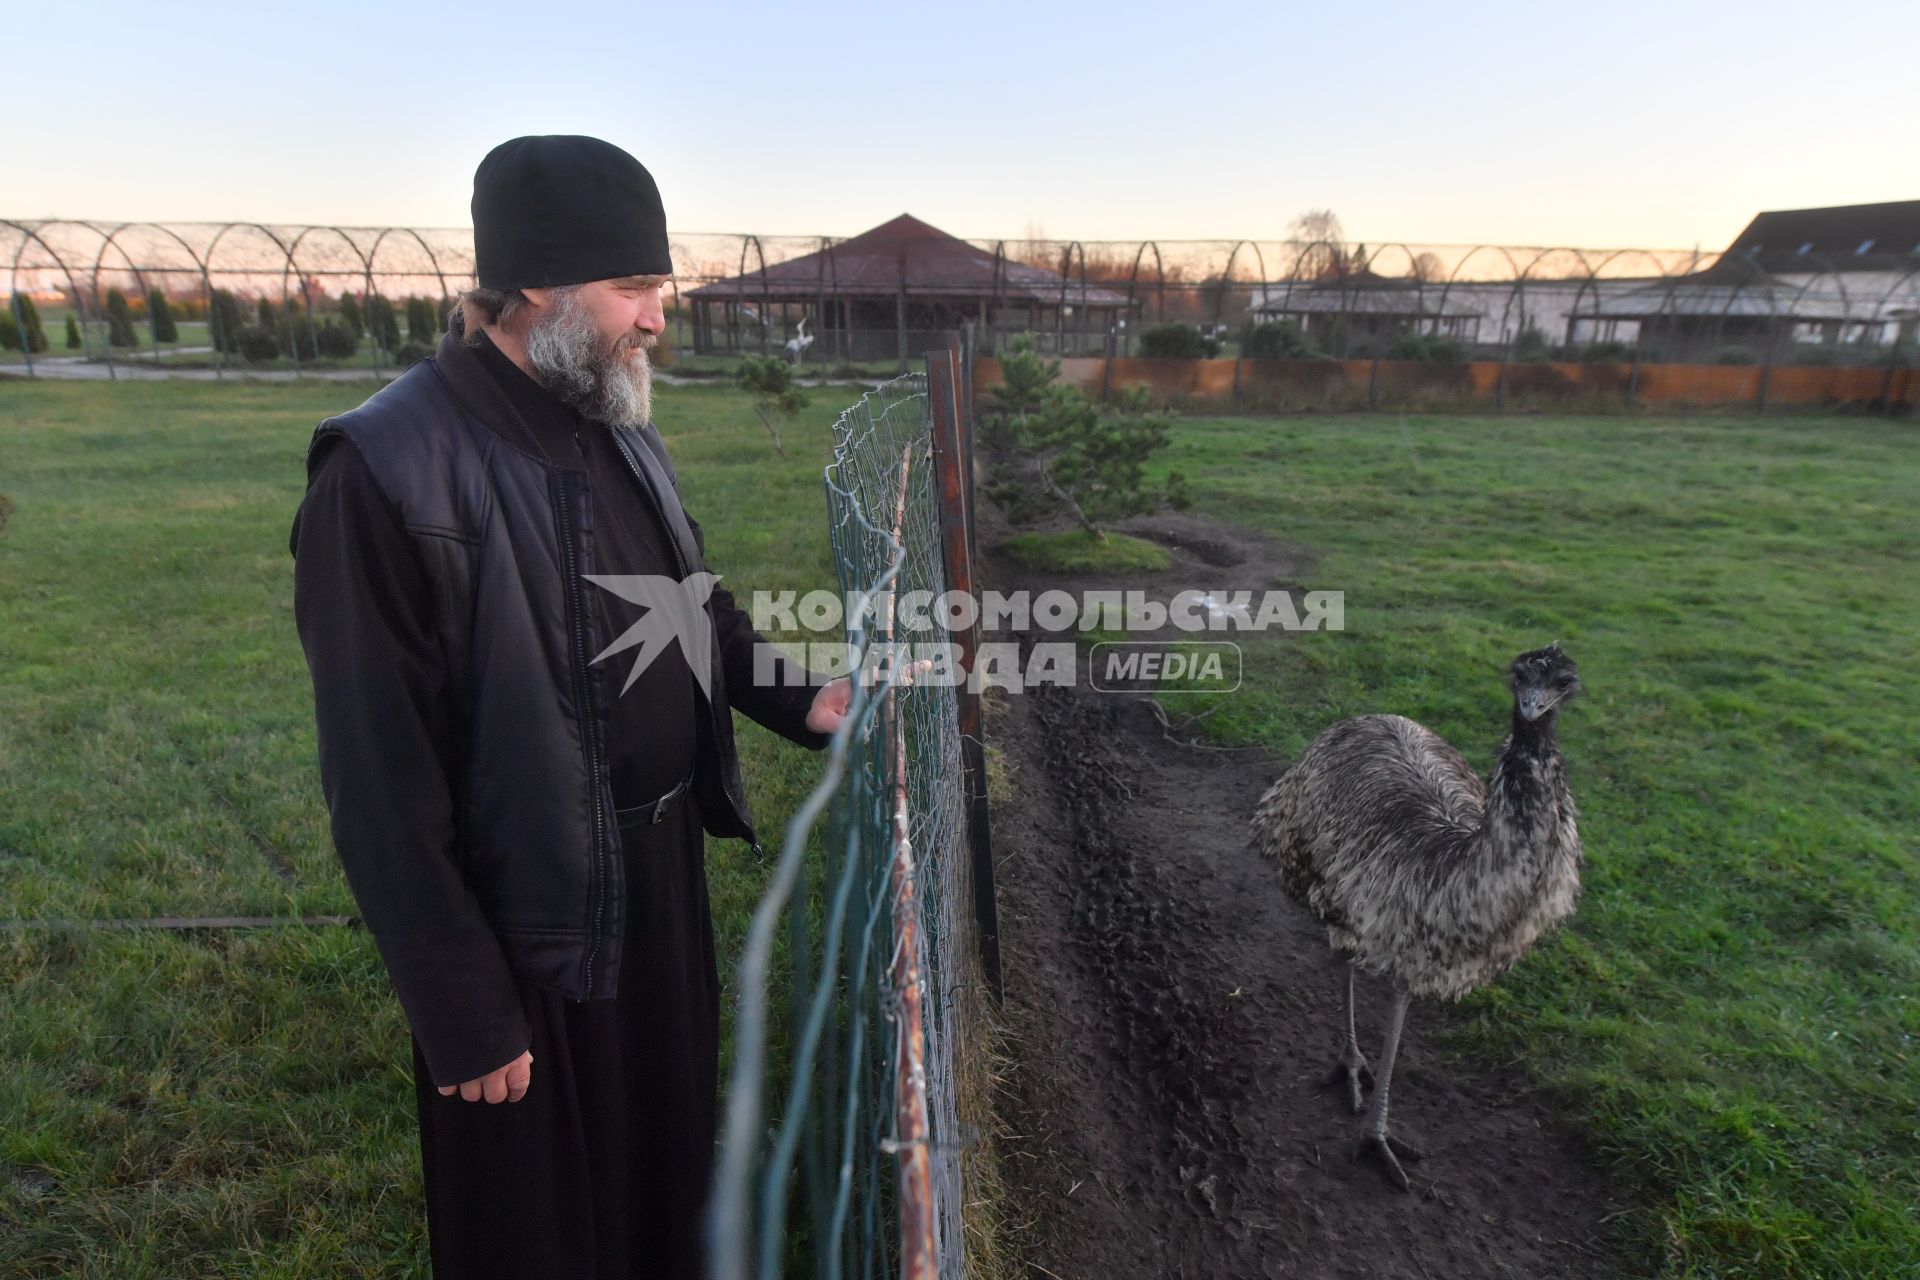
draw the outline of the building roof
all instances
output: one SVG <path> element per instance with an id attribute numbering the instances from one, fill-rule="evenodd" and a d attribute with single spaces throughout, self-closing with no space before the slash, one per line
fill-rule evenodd
<path id="1" fill-rule="evenodd" d="M 1718 318 L 1750 318 L 1779 317 L 1799 320 L 1842 319 L 1862 314 L 1859 307 L 1850 307 L 1846 298 L 1829 290 L 1801 286 L 1761 274 L 1739 281 L 1710 278 L 1706 272 L 1644 286 L 1614 297 L 1598 296 L 1576 313 L 1581 316 L 1616 319 L 1645 319 L 1657 317 Z"/>
<path id="2" fill-rule="evenodd" d="M 813 302 L 823 295 L 863 298 L 895 298 L 904 282 L 911 298 L 997 299 L 1001 305 L 1059 305 L 1063 299 L 1069 305 L 1113 308 L 1127 305 L 1126 294 L 1080 283 L 1057 272 L 1006 259 L 946 233 L 905 213 L 864 233 L 809 254 L 687 291 L 687 297 L 710 300 Z"/>
<path id="3" fill-rule="evenodd" d="M 1721 259 L 1738 258 L 1754 262 L 1767 272 L 1793 274 L 1833 271 L 1906 271 L 1920 264 L 1920 199 L 1870 204 L 1759 213 L 1723 254 Z"/>
<path id="4" fill-rule="evenodd" d="M 1344 314 L 1430 318 L 1439 317 L 1477 317 L 1485 314 L 1484 306 L 1472 304 L 1464 287 L 1424 281 L 1409 277 L 1389 277 L 1365 270 L 1306 284 L 1285 283 L 1263 287 L 1251 308 L 1266 314 Z"/>

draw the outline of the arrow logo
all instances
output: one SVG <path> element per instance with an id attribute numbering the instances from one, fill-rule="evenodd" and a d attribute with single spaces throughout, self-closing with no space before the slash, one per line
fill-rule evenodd
<path id="1" fill-rule="evenodd" d="M 721 575 L 699 570 L 682 581 L 663 575 L 582 575 L 584 579 L 622 599 L 642 606 L 647 612 L 592 660 L 592 664 L 631 648 L 638 648 L 634 663 L 620 693 L 624 694 L 641 674 L 673 640 L 679 640 L 684 657 L 703 693 L 711 699 L 710 670 L 712 620 L 704 607 Z"/>

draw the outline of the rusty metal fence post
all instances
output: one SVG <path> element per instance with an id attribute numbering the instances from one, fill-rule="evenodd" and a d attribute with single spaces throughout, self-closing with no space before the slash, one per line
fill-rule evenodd
<path id="1" fill-rule="evenodd" d="M 953 334 L 946 347 L 927 353 L 928 398 L 933 425 L 934 456 L 941 500 L 941 537 L 948 587 L 979 600 L 973 565 L 971 387 L 963 382 L 961 340 Z M 975 918 L 983 974 L 997 1003 L 1003 992 L 984 750 L 984 718 L 981 694 L 970 682 L 959 691 L 959 714 Z M 962 670 L 972 675 L 979 646 L 980 628 L 977 609 L 971 623 L 955 636 Z"/>

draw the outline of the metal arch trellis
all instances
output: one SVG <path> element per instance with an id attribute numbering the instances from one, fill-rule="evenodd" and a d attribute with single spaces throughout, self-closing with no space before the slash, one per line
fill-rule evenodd
<path id="1" fill-rule="evenodd" d="M 1128 323 L 1132 319 L 1137 295 L 1140 268 L 1149 247 L 1153 249 L 1158 279 L 1156 301 L 1156 322 L 1164 321 L 1166 280 L 1164 261 L 1157 243 L 1143 240 L 1135 254 L 1129 275 L 1125 306 L 1122 313 Z M 1112 363 L 1109 359 L 1103 371 L 1101 390 L 1101 401 L 1107 400 L 1111 393 Z M 1123 356 L 1131 356 L 1134 332 L 1129 328 L 1120 349 Z"/>
<path id="2" fill-rule="evenodd" d="M 313 232 L 318 231 L 329 232 L 342 242 L 362 267 L 363 278 L 370 278 L 371 273 L 370 262 L 367 256 L 360 253 L 358 246 L 340 228 L 331 226 L 309 226 L 301 229 L 290 245 L 288 270 L 299 270 L 302 283 L 303 295 L 308 301 L 305 309 L 309 335 L 310 348 L 318 352 L 317 326 L 314 318 L 317 308 L 313 306 L 307 287 L 309 272 L 295 266 L 300 247 Z M 444 297 L 444 278 L 442 284 Z"/>
<path id="3" fill-rule="evenodd" d="M 265 236 L 267 240 L 280 249 L 283 259 L 281 279 L 282 307 L 289 297 L 286 285 L 286 269 L 291 267 L 291 257 L 284 242 L 263 225 L 254 223 L 235 222 L 223 225 L 207 248 L 206 259 L 211 272 L 215 254 L 223 240 L 231 233 L 238 230 L 251 230 Z M 219 309 L 209 306 L 210 334 Z M 221 343 L 216 338 L 214 345 L 218 354 Z M 224 335 L 230 344 L 235 335 Z M 296 355 L 295 370 L 297 376 L 298 364 Z"/>
<path id="4" fill-rule="evenodd" d="M 1232 288 L 1232 271 L 1240 249 L 1244 246 L 1251 247 L 1254 253 L 1261 288 L 1265 289 L 1266 273 L 1263 253 L 1257 241 L 1244 240 L 1235 243 L 1228 256 L 1226 264 L 1221 273 L 1219 289 L 1215 299 L 1214 332 L 1219 332 L 1227 296 Z M 1251 332 L 1251 312 L 1242 328 L 1241 341 L 1236 345 L 1232 384 L 1233 394 L 1236 399 L 1240 396 L 1242 372 L 1246 345 Z"/>
<path id="5" fill-rule="evenodd" d="M 213 287 L 206 263 L 187 241 L 170 227 L 160 223 L 130 224 L 143 225 L 168 236 L 178 243 L 194 264 L 201 281 L 203 305 L 210 309 L 212 304 Z M 215 369 L 217 378 L 224 375 L 224 365 L 216 353 Z M 159 364 L 157 327 L 153 326 L 150 319 L 150 328 L 154 328 L 154 342 L 156 353 L 156 368 Z"/>
<path id="6" fill-rule="evenodd" d="M 1426 323 L 1425 300 L 1426 281 L 1418 268 L 1417 259 L 1408 245 L 1397 243 L 1377 244 L 1374 251 L 1366 260 L 1363 270 L 1374 275 L 1381 275 L 1376 266 L 1390 249 L 1398 249 L 1407 260 L 1409 277 L 1414 281 L 1415 307 L 1414 331 L 1419 333 Z M 1373 345 L 1373 355 L 1369 364 L 1367 402 L 1369 406 L 1378 405 L 1381 367 L 1386 357 L 1385 344 L 1377 341 Z M 1442 318 L 1436 317 L 1434 323 L 1437 330 Z"/>
<path id="7" fill-rule="evenodd" d="M 95 256 L 90 276 L 93 293 L 98 296 L 100 289 L 100 273 L 108 249 L 116 246 L 116 238 L 123 231 L 136 224 L 128 223 L 119 224 L 110 232 L 105 231 L 97 224 L 89 222 L 84 225 L 103 237 L 100 248 Z M 136 287 L 144 294 L 145 290 L 145 279 L 140 269 L 121 247 L 121 256 L 134 278 Z M 112 341 L 110 335 L 107 346 L 103 349 L 110 378 L 114 376 L 111 352 Z M 156 337 L 154 345 L 157 365 L 158 359 L 158 343 Z"/>
<path id="8" fill-rule="evenodd" d="M 834 239 L 821 236 L 819 243 L 817 281 L 817 314 L 820 326 L 825 329 L 829 299 L 839 299 L 837 261 Z M 843 317 L 842 323 L 835 326 L 836 340 L 836 359 L 844 363 L 847 358 L 845 347 L 848 327 Z M 818 360 L 824 365 L 826 358 L 824 344 Z M 819 342 L 822 335 L 815 335 L 812 342 Z M 805 348 L 798 353 L 804 358 Z"/>
<path id="9" fill-rule="evenodd" d="M 1907 318 L 1914 319 L 1916 358 L 1920 360 L 1920 288 L 1914 288 L 1915 283 L 1920 281 L 1920 252 L 1916 252 L 1913 265 L 1888 286 L 1877 303 L 1876 314 L 1889 314 L 1888 304 L 1903 286 L 1907 286 L 1915 302 Z M 1895 336 L 1889 347 L 1889 354 L 1881 386 L 1880 399 L 1882 405 L 1890 411 L 1894 401 L 1892 393 L 1895 372 L 1899 368 L 1900 322 L 1896 321 Z"/>
<path id="10" fill-rule="evenodd" d="M 994 349 L 998 352 L 998 338 L 996 327 L 1004 302 L 1007 262 L 1006 241 L 997 239 L 994 243 L 986 327 L 995 345 Z"/>
<path id="11" fill-rule="evenodd" d="M 1777 380 L 1775 366 L 1815 364 L 1896 369 L 1914 354 L 1911 296 L 1916 255 L 1901 246 L 1864 262 L 1788 252 L 1756 260 L 1696 251 L 1249 240 L 955 241 L 928 257 L 936 266 L 965 251 L 978 255 L 978 277 L 922 269 L 916 248 L 908 302 L 941 298 L 962 312 L 985 311 L 983 331 L 996 343 L 1025 328 L 1062 353 L 1099 356 L 1104 335 L 1107 367 L 1068 371 L 1104 393 L 1144 375 L 1119 363 L 1137 352 L 1135 320 L 1239 327 L 1241 342 L 1229 355 L 1236 393 L 1247 385 L 1252 325 L 1275 313 L 1299 316 L 1312 354 L 1365 361 L 1366 402 L 1437 382 L 1386 378 L 1396 325 L 1451 335 L 1462 350 L 1428 358 L 1484 362 L 1475 394 L 1491 404 L 1512 389 L 1514 366 L 1541 356 L 1519 348 L 1523 328 L 1539 327 L 1562 360 L 1620 364 L 1629 404 L 1640 401 L 1646 365 L 1708 361 L 1759 366 L 1758 399 L 1785 402 L 1824 394 L 1858 396 L 1857 378 Z M 183 299 L 192 318 L 235 319 L 218 294 L 305 304 L 304 333 L 278 364 L 305 375 L 337 288 L 366 296 L 456 292 L 470 252 L 466 232 L 403 227 L 0 219 L 0 261 L 7 265 L 11 321 L 19 325 L 26 295 L 40 294 L 77 321 L 76 347 L 68 354 L 27 353 L 26 373 L 76 375 L 42 366 L 90 362 L 97 377 L 126 377 L 126 352 L 104 345 L 103 302 L 109 285 Z M 807 349 L 823 365 L 902 337 L 903 318 L 847 302 L 873 292 L 867 278 L 853 279 L 843 239 L 682 233 L 672 289 L 677 321 L 724 304 L 734 326 L 723 349 L 742 350 L 739 322 L 750 305 L 766 314 L 754 352 L 778 346 L 773 320 L 782 307 L 843 318 Z M 177 358 L 152 330 L 137 353 L 142 373 L 222 377 L 239 365 L 222 334 L 208 359 Z M 1343 379 L 1275 370 L 1260 385 L 1344 386 Z M 1736 379 L 1662 379 L 1659 396 L 1737 385 Z M 381 335 L 357 369 L 392 372 Z M 1587 385 L 1577 378 L 1527 380 L 1529 398 L 1550 386 Z M 803 253 L 809 259 L 802 275 L 776 265 Z M 696 325 L 694 351 L 720 334 Z"/>
<path id="12" fill-rule="evenodd" d="M 1086 322 L 1086 301 L 1087 287 L 1085 254 L 1083 245 L 1078 240 L 1068 242 L 1062 253 L 1059 274 L 1059 300 L 1055 310 L 1055 355 L 1064 354 L 1065 338 L 1065 314 L 1073 261 L 1077 252 L 1080 270 L 1081 322 L 1083 329 Z"/>
<path id="13" fill-rule="evenodd" d="M 40 244 L 68 281 L 69 290 L 80 318 L 80 330 L 84 352 L 90 359 L 91 351 L 88 335 L 87 313 L 82 301 L 82 294 L 71 270 L 58 253 L 39 233 L 48 224 L 42 223 L 31 226 L 9 220 L 4 224 L 11 226 L 22 232 L 22 241 L 14 256 L 10 269 L 10 305 L 21 332 L 28 373 L 33 373 L 31 344 L 26 338 L 26 322 L 20 299 L 18 280 L 19 264 L 29 242 Z"/>
<path id="14" fill-rule="evenodd" d="M 755 252 L 759 264 L 758 271 L 761 285 L 762 305 L 759 317 L 761 334 L 760 353 L 763 357 L 769 354 L 769 312 L 771 304 L 771 285 L 768 275 L 768 267 L 764 247 L 759 236 L 755 234 L 748 234 L 741 237 L 738 277 L 743 279 L 746 275 L 747 250 L 750 244 Z M 740 291 L 729 305 L 734 309 L 736 318 L 741 309 L 740 298 L 744 296 L 744 291 Z M 730 325 L 730 331 L 735 327 Z"/>
<path id="15" fill-rule="evenodd" d="M 384 228 L 369 248 L 366 257 L 369 273 L 373 270 L 372 264 L 377 256 L 380 245 L 388 235 L 398 232 L 412 237 L 426 256 L 440 287 L 441 296 L 444 301 L 451 296 L 447 288 L 445 275 L 433 250 L 419 230 L 412 228 Z"/>
<path id="16" fill-rule="evenodd" d="M 1157 279 L 1156 290 L 1156 322 L 1164 321 L 1165 311 L 1166 276 L 1164 260 L 1157 242 L 1149 240 L 1142 242 L 1136 251 L 1129 277 L 1126 314 L 1131 317 L 1136 296 L 1140 268 L 1146 251 L 1151 248 L 1154 255 Z M 1126 354 L 1131 354 L 1131 338 Z"/>
<path id="17" fill-rule="evenodd" d="M 1590 290 L 1597 305 L 1599 294 L 1601 273 L 1615 260 L 1638 251 L 1621 249 L 1609 252 L 1596 263 L 1589 259 L 1586 250 L 1575 250 L 1587 273 L 1575 295 L 1567 316 L 1564 344 L 1570 352 L 1574 346 L 1576 339 L 1576 327 L 1579 317 L 1581 304 Z"/>

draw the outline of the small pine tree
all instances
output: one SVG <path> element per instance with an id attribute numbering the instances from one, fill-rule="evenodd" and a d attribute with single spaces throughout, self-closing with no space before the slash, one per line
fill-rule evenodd
<path id="1" fill-rule="evenodd" d="M 33 354 L 48 351 L 50 344 L 31 295 L 21 294 L 15 296 L 14 303 L 18 310 L 18 320 L 25 349 Z"/>
<path id="2" fill-rule="evenodd" d="M 1144 462 L 1169 443 L 1172 421 L 1169 414 L 1152 412 L 1144 388 L 1119 395 L 1112 407 L 1097 405 L 1075 387 L 1054 384 L 1060 362 L 1045 361 L 1032 351 L 1030 339 L 1017 339 L 1001 357 L 1003 384 L 992 391 L 992 407 L 981 436 L 992 452 L 995 477 L 985 488 L 1016 524 L 1032 522 L 1064 509 L 1088 532 L 1104 540 L 1099 521 L 1155 509 L 1164 498 L 1144 487 Z M 1192 500 L 1184 475 L 1170 474 L 1164 499 L 1178 506 Z"/>
<path id="3" fill-rule="evenodd" d="M 315 356 L 315 336 L 309 328 L 304 310 L 297 300 L 289 300 L 274 329 L 277 344 L 281 352 L 293 355 L 300 362 L 310 362 Z"/>
<path id="4" fill-rule="evenodd" d="M 343 292 L 339 301 L 340 321 L 352 335 L 356 343 L 365 335 L 365 322 L 359 300 L 350 292 Z"/>
<path id="5" fill-rule="evenodd" d="M 265 363 L 278 357 L 282 352 L 278 339 L 271 330 L 258 326 L 241 328 L 234 336 L 235 350 L 251 364 Z"/>
<path id="6" fill-rule="evenodd" d="M 1140 333 L 1140 353 L 1145 358 L 1181 358 L 1186 359 L 1211 358 L 1219 355 L 1220 345 L 1218 341 L 1204 336 L 1197 327 L 1175 322 L 1153 325 Z"/>
<path id="7" fill-rule="evenodd" d="M 1313 359 L 1321 355 L 1304 336 L 1298 324 L 1289 318 L 1278 321 L 1256 325 L 1248 331 L 1243 348 L 1244 357 L 1253 360 L 1290 360 Z"/>
<path id="8" fill-rule="evenodd" d="M 408 297 L 407 302 L 407 325 L 409 342 L 430 346 L 437 341 L 438 333 L 434 304 L 427 299 L 420 297 Z"/>
<path id="9" fill-rule="evenodd" d="M 257 321 L 259 326 L 271 331 L 276 328 L 276 314 L 275 309 L 267 297 L 263 294 L 257 301 Z"/>
<path id="10" fill-rule="evenodd" d="M 65 333 L 65 345 L 68 350 L 80 350 L 84 344 L 79 326 L 74 315 L 70 313 L 66 316 Z"/>
<path id="11" fill-rule="evenodd" d="M 148 316 L 155 342 L 178 342 L 178 329 L 169 301 L 160 289 L 154 288 L 148 294 Z"/>
<path id="12" fill-rule="evenodd" d="M 315 336 L 318 355 L 333 360 L 348 360 L 357 352 L 358 340 L 352 330 L 330 318 L 321 324 Z"/>
<path id="13" fill-rule="evenodd" d="M 211 343 L 218 352 L 233 354 L 238 352 L 238 336 L 244 325 L 240 304 L 236 296 L 230 290 L 215 290 L 212 296 L 209 321 Z"/>
<path id="14" fill-rule="evenodd" d="M 1517 333 L 1512 344 L 1512 359 L 1517 362 L 1543 362 L 1549 360 L 1553 354 L 1545 334 L 1537 325 L 1528 324 Z"/>
<path id="15" fill-rule="evenodd" d="M 779 433 L 808 402 L 806 396 L 793 384 L 793 367 L 784 357 L 746 357 L 737 374 L 738 386 L 755 394 L 755 411 L 768 431 L 780 456 L 786 457 Z"/>
<path id="16" fill-rule="evenodd" d="M 106 305 L 109 344 L 121 348 L 132 348 L 138 343 L 128 302 L 124 294 L 117 287 L 108 290 Z"/>
<path id="17" fill-rule="evenodd" d="M 392 302 L 379 294 L 369 295 L 366 304 L 366 324 L 377 346 L 390 353 L 396 351 L 402 345 L 397 317 Z"/>
<path id="18" fill-rule="evenodd" d="M 20 328 L 10 305 L 4 309 L 0 309 L 0 350 L 17 350 L 22 348 Z"/>

